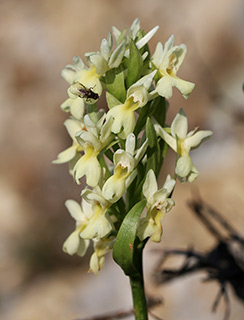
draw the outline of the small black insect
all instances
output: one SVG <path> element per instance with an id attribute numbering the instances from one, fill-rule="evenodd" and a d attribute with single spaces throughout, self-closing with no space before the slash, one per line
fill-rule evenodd
<path id="1" fill-rule="evenodd" d="M 91 90 L 95 87 L 86 88 L 88 87 L 86 87 L 81 83 L 77 81 L 73 84 L 75 84 L 77 92 L 77 94 L 80 98 L 84 98 L 87 100 L 85 101 L 90 101 L 90 99 L 97 100 L 99 97 L 99 95 Z"/>

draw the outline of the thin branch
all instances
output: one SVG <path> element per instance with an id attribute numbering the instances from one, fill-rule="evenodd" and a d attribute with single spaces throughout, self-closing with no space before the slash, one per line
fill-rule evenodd
<path id="1" fill-rule="evenodd" d="M 110 312 L 112 313 L 97 316 L 93 316 L 85 318 L 78 318 L 74 320 L 107 320 L 120 319 L 128 317 L 134 314 L 134 310 L 132 309 L 130 309 L 126 311 L 120 311 Z"/>

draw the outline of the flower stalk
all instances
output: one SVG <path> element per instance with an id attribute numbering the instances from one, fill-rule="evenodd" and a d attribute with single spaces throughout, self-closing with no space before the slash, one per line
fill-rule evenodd
<path id="1" fill-rule="evenodd" d="M 139 273 L 136 275 L 130 276 L 130 283 L 133 301 L 134 312 L 135 318 L 137 320 L 146 320 L 148 319 L 148 315 L 147 304 L 146 299 L 144 286 L 143 273 Z"/>

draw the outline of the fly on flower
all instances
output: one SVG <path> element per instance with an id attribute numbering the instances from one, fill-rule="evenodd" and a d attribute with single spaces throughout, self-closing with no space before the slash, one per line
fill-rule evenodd
<path id="1" fill-rule="evenodd" d="M 85 101 L 90 101 L 90 99 L 97 100 L 99 97 L 99 95 L 93 91 L 92 92 L 93 87 L 88 88 L 83 85 L 83 84 L 78 81 L 75 81 L 72 86 L 72 88 L 70 88 L 72 93 L 73 94 L 81 98 L 85 98 L 87 100 Z"/>

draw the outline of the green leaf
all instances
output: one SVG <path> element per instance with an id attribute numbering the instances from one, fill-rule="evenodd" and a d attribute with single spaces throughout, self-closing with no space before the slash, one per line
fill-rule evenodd
<path id="1" fill-rule="evenodd" d="M 159 96 L 148 103 L 142 108 L 139 111 L 139 117 L 137 121 L 136 126 L 134 130 L 135 135 L 137 136 L 141 131 L 145 125 L 148 117 L 152 115 L 163 128 L 165 125 L 165 121 L 166 113 L 168 106 L 168 104 L 164 97 Z"/>
<path id="2" fill-rule="evenodd" d="M 146 127 L 146 136 L 148 139 L 148 144 L 150 148 L 151 146 L 151 148 L 155 145 L 157 140 L 157 136 L 153 125 L 149 117 L 147 118 Z"/>
<path id="3" fill-rule="evenodd" d="M 142 108 L 138 109 L 139 111 L 139 117 L 136 124 L 134 131 L 134 134 L 137 136 L 141 131 L 145 125 L 146 123 L 147 118 L 150 113 L 151 107 L 151 102 L 149 102 Z"/>
<path id="4" fill-rule="evenodd" d="M 129 53 L 128 67 L 127 80 L 126 78 L 127 83 L 127 87 L 129 87 L 139 79 L 141 75 L 142 71 L 143 61 L 140 52 L 134 42 L 131 40 L 129 45 L 129 49 L 130 55 Z"/>
<path id="5" fill-rule="evenodd" d="M 161 170 L 166 154 L 168 150 L 168 146 L 163 139 L 158 138 L 157 143 L 157 168 L 155 172 L 157 178 Z"/>
<path id="6" fill-rule="evenodd" d="M 135 246 L 136 235 L 137 225 L 140 218 L 142 212 L 146 204 L 146 200 L 144 198 L 134 206 L 128 213 L 124 219 L 121 225 L 114 245 L 113 252 L 113 258 L 116 263 L 121 267 L 126 275 L 130 275 L 137 274 L 141 271 L 137 269 L 137 264 L 141 265 L 140 262 L 137 262 L 135 257 L 139 256 L 138 255 L 137 250 L 139 250 L 137 246 Z"/>
<path id="7" fill-rule="evenodd" d="M 96 124 L 98 120 L 97 105 L 96 103 L 92 104 L 90 104 L 88 105 L 87 114 L 88 112 L 90 119 L 94 122 L 92 123 Z"/>
<path id="8" fill-rule="evenodd" d="M 147 135 L 149 145 L 147 149 L 147 158 L 146 173 L 151 169 L 156 173 L 159 167 L 159 164 L 161 152 L 160 145 L 159 145 L 157 136 L 153 125 L 150 118 L 148 116 L 146 126 L 146 137 Z"/>
<path id="9" fill-rule="evenodd" d="M 105 153 L 104 153 L 107 158 L 112 162 L 113 162 L 113 154 L 111 150 L 109 148 L 108 151 L 107 149 Z"/>
<path id="10" fill-rule="evenodd" d="M 126 96 L 126 92 L 124 80 L 124 71 L 121 65 L 119 68 L 113 69 L 107 72 L 105 76 L 105 80 L 108 92 L 112 94 L 115 98 L 123 103 L 125 100 Z"/>
<path id="11" fill-rule="evenodd" d="M 153 100 L 151 107 L 151 111 L 150 115 L 154 117 L 161 126 L 164 127 L 165 125 L 166 111 L 167 113 L 168 105 L 169 105 L 167 101 L 162 97 L 160 96 Z"/>
<path id="12" fill-rule="evenodd" d="M 106 98 L 107 104 L 109 109 L 113 108 L 113 107 L 121 104 L 121 101 L 120 101 L 113 96 L 112 94 L 107 91 L 106 92 Z"/>
<path id="13" fill-rule="evenodd" d="M 147 162 L 146 173 L 151 169 L 155 172 L 157 172 L 158 164 L 158 155 L 157 151 L 155 147 L 152 148 L 148 147 L 147 152 Z"/>

